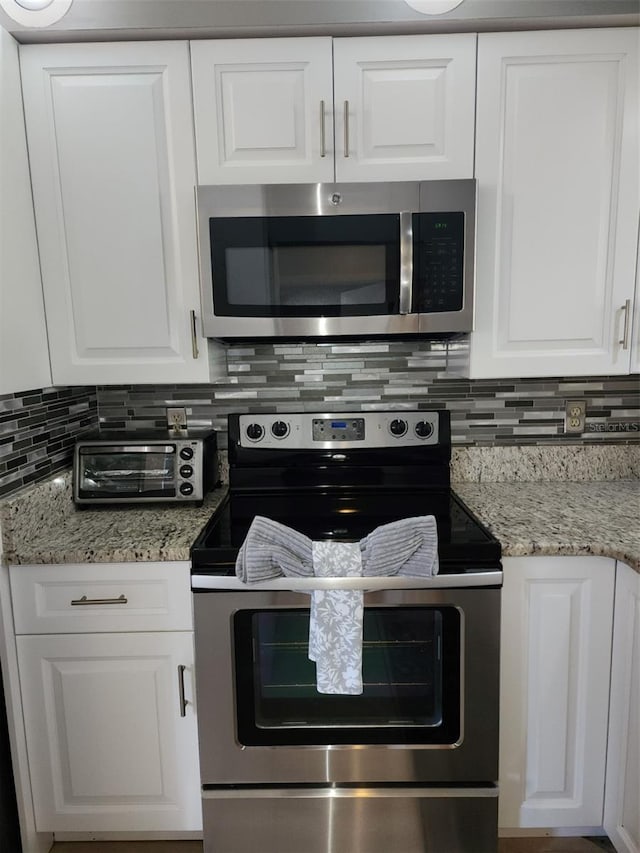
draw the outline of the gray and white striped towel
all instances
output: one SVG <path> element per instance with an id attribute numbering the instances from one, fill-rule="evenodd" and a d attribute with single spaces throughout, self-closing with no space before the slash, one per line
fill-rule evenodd
<path id="1" fill-rule="evenodd" d="M 358 543 L 315 542 L 294 529 L 262 516 L 255 516 L 236 560 L 236 575 L 244 582 L 250 584 L 281 577 L 332 577 L 432 576 L 438 573 L 437 528 L 433 515 L 404 519 L 379 526 Z M 311 594 L 309 657 L 316 662 L 316 679 L 318 692 L 356 695 L 362 693 L 362 640 L 363 592 L 356 590 L 314 590 Z"/>

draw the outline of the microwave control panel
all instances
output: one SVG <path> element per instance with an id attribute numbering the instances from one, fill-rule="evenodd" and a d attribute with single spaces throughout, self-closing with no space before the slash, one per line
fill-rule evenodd
<path id="1" fill-rule="evenodd" d="M 417 313 L 432 313 L 458 311 L 463 309 L 464 279 L 464 212 L 445 212 L 443 213 L 419 213 L 413 215 L 414 257 L 414 300 L 413 311 Z"/>

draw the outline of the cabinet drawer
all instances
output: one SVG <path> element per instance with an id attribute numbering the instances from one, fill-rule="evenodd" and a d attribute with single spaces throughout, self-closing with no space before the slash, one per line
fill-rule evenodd
<path id="1" fill-rule="evenodd" d="M 11 566 L 10 576 L 16 634 L 65 633 L 119 631 L 192 630 L 192 617 L 189 566 L 188 562 L 164 562 L 158 563 L 80 564 L 36 566 Z"/>

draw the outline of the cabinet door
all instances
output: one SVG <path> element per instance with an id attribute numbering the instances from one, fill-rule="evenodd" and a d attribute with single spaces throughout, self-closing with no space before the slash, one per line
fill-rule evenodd
<path id="1" fill-rule="evenodd" d="M 503 559 L 504 575 L 501 648 L 500 771 L 499 825 L 504 828 L 527 827 L 598 827 L 602 825 L 606 753 L 614 571 L 614 561 L 597 557 L 525 557 Z"/>
<path id="2" fill-rule="evenodd" d="M 333 90 L 331 60 L 331 38 L 308 38 L 199 41 L 191 43 L 193 89 L 199 184 L 204 184 L 333 182 Z"/>
<path id="3" fill-rule="evenodd" d="M 208 381 L 207 349 L 192 337 L 198 334 L 191 313 L 200 305 L 194 202 L 195 168 L 187 43 L 140 43 L 21 46 L 23 87 L 34 196 L 54 383 L 61 384 L 95 384 L 147 382 Z"/>
<path id="4" fill-rule="evenodd" d="M 35 230 L 20 84 L 18 45 L 8 33 L 0 27 L 0 395 L 50 386 L 51 378 L 38 254 Z"/>
<path id="5" fill-rule="evenodd" d="M 334 63 L 336 130 L 336 179 L 340 181 L 371 181 L 469 178 L 473 176 L 476 34 L 349 38 L 334 40 Z"/>
<path id="6" fill-rule="evenodd" d="M 471 373 L 473 377 L 523 377 L 628 373 L 630 352 L 621 343 L 625 300 L 633 299 L 639 196 L 638 111 L 638 31 L 634 29 L 481 34 L 478 43 L 478 75 L 476 175 L 478 182 L 476 293 L 476 323 L 471 345 Z"/>
<path id="7" fill-rule="evenodd" d="M 625 311 L 633 311 L 633 317 L 625 318 L 626 322 L 632 325 L 627 325 L 623 332 L 623 337 L 625 330 L 631 341 L 631 352 L 630 373 L 640 373 L 640 241 L 638 247 L 636 270 L 635 302 L 625 305 Z M 628 343 L 628 341 L 623 338 L 623 343 Z"/>
<path id="8" fill-rule="evenodd" d="M 21 636 L 16 639 L 36 824 L 39 831 L 115 831 L 200 830 L 201 816 L 196 722 L 193 704 L 193 636 L 191 632 Z M 184 676 L 187 705 L 183 712 L 178 679 Z"/>
<path id="9" fill-rule="evenodd" d="M 616 584 L 612 662 L 611 695 L 604 826 L 618 853 L 639 853 L 640 849 L 640 574 L 619 561 L 616 570 Z"/>

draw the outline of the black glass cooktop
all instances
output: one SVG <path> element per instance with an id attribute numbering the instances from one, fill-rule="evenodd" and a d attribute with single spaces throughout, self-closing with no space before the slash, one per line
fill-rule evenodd
<path id="1" fill-rule="evenodd" d="M 434 492 L 403 489 L 399 491 L 343 491 L 338 494 L 306 492 L 303 498 L 295 491 L 272 492 L 259 501 L 254 495 L 234 494 L 219 508 L 191 548 L 192 573 L 199 574 L 233 575 L 238 551 L 256 514 L 262 515 L 298 530 L 314 540 L 357 541 L 380 525 L 404 518 L 425 515 L 435 515 L 438 531 L 438 551 L 441 574 L 500 570 L 501 545 L 473 514 L 452 490 Z"/>

